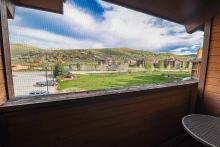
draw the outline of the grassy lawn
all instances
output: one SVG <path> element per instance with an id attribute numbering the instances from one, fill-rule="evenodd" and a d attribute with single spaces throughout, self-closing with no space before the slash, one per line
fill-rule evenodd
<path id="1" fill-rule="evenodd" d="M 187 72 L 175 72 L 169 73 L 165 72 L 163 73 L 159 72 L 155 72 L 151 73 L 142 72 L 140 73 L 120 73 L 108 74 L 96 74 L 78 75 L 76 80 L 67 81 L 63 81 L 59 82 L 57 89 L 57 90 L 61 92 L 64 91 L 70 91 L 77 92 L 81 91 L 98 90 L 104 89 L 119 88 L 141 85 L 150 84 L 163 83 L 167 83 L 177 81 L 183 79 L 181 78 L 189 77 L 189 73 Z M 168 74 L 173 76 L 167 77 L 163 75 L 168 75 Z"/>

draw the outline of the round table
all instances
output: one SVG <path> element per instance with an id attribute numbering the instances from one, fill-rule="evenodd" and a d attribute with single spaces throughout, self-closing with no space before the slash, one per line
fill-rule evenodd
<path id="1" fill-rule="evenodd" d="M 185 130 L 193 137 L 200 142 L 207 146 L 214 147 L 220 147 L 220 118 L 207 115 L 192 114 L 192 115 L 185 116 L 182 120 L 182 124 Z"/>

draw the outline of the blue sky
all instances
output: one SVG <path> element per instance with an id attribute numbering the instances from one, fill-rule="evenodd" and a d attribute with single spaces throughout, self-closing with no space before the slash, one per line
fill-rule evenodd
<path id="1" fill-rule="evenodd" d="M 84 49 L 95 48 L 129 48 L 159 52 L 169 52 L 177 54 L 194 54 L 198 48 L 202 47 L 203 41 L 203 32 L 196 32 L 192 34 L 186 34 L 184 26 L 167 21 L 162 19 L 138 12 L 119 6 L 104 2 L 100 0 L 68 0 L 64 5 L 64 13 L 63 15 L 31 9 L 16 7 L 16 15 L 14 20 L 9 20 L 10 42 L 13 43 L 17 43 L 28 44 L 44 48 Z"/>

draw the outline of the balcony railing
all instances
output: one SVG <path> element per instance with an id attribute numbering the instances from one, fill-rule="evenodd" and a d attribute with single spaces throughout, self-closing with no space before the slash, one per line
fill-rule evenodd
<path id="1" fill-rule="evenodd" d="M 4 144 L 12 146 L 18 145 L 23 147 L 36 146 L 83 146 L 150 146 L 159 144 L 181 133 L 181 117 L 194 111 L 196 101 L 197 85 L 197 81 L 186 81 L 181 83 L 174 83 L 141 87 L 136 87 L 125 89 L 115 90 L 97 91 L 56 95 L 47 96 L 31 99 L 10 100 L 4 105 L 0 107 L 1 117 L 1 127 L 8 128 L 1 132 L 0 136 L 4 136 Z"/>

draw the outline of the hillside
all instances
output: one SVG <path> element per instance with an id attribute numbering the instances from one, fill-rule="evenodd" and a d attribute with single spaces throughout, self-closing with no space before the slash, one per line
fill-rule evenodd
<path id="1" fill-rule="evenodd" d="M 157 54 L 152 52 L 146 51 L 138 50 L 127 48 L 114 48 L 110 49 L 106 48 L 102 49 L 70 49 L 66 50 L 60 49 L 43 49 L 36 47 L 28 45 L 18 44 L 12 44 L 11 46 L 11 50 L 12 62 L 17 63 L 31 62 L 34 60 L 39 60 L 38 62 L 46 60 L 50 62 L 55 62 L 53 61 L 61 60 L 65 62 L 65 63 L 80 62 L 91 62 L 99 60 L 107 59 L 122 60 L 131 60 L 146 59 L 149 61 L 157 60 L 161 60 L 170 58 L 183 59 L 190 59 L 194 57 L 190 56 L 180 56 L 168 53 L 163 53 Z"/>
<path id="2" fill-rule="evenodd" d="M 43 50 L 41 49 L 30 45 L 16 44 L 11 44 L 10 47 L 11 52 L 11 56 L 13 57 L 17 55 L 27 54 L 32 51 L 34 52 L 38 52 Z"/>

